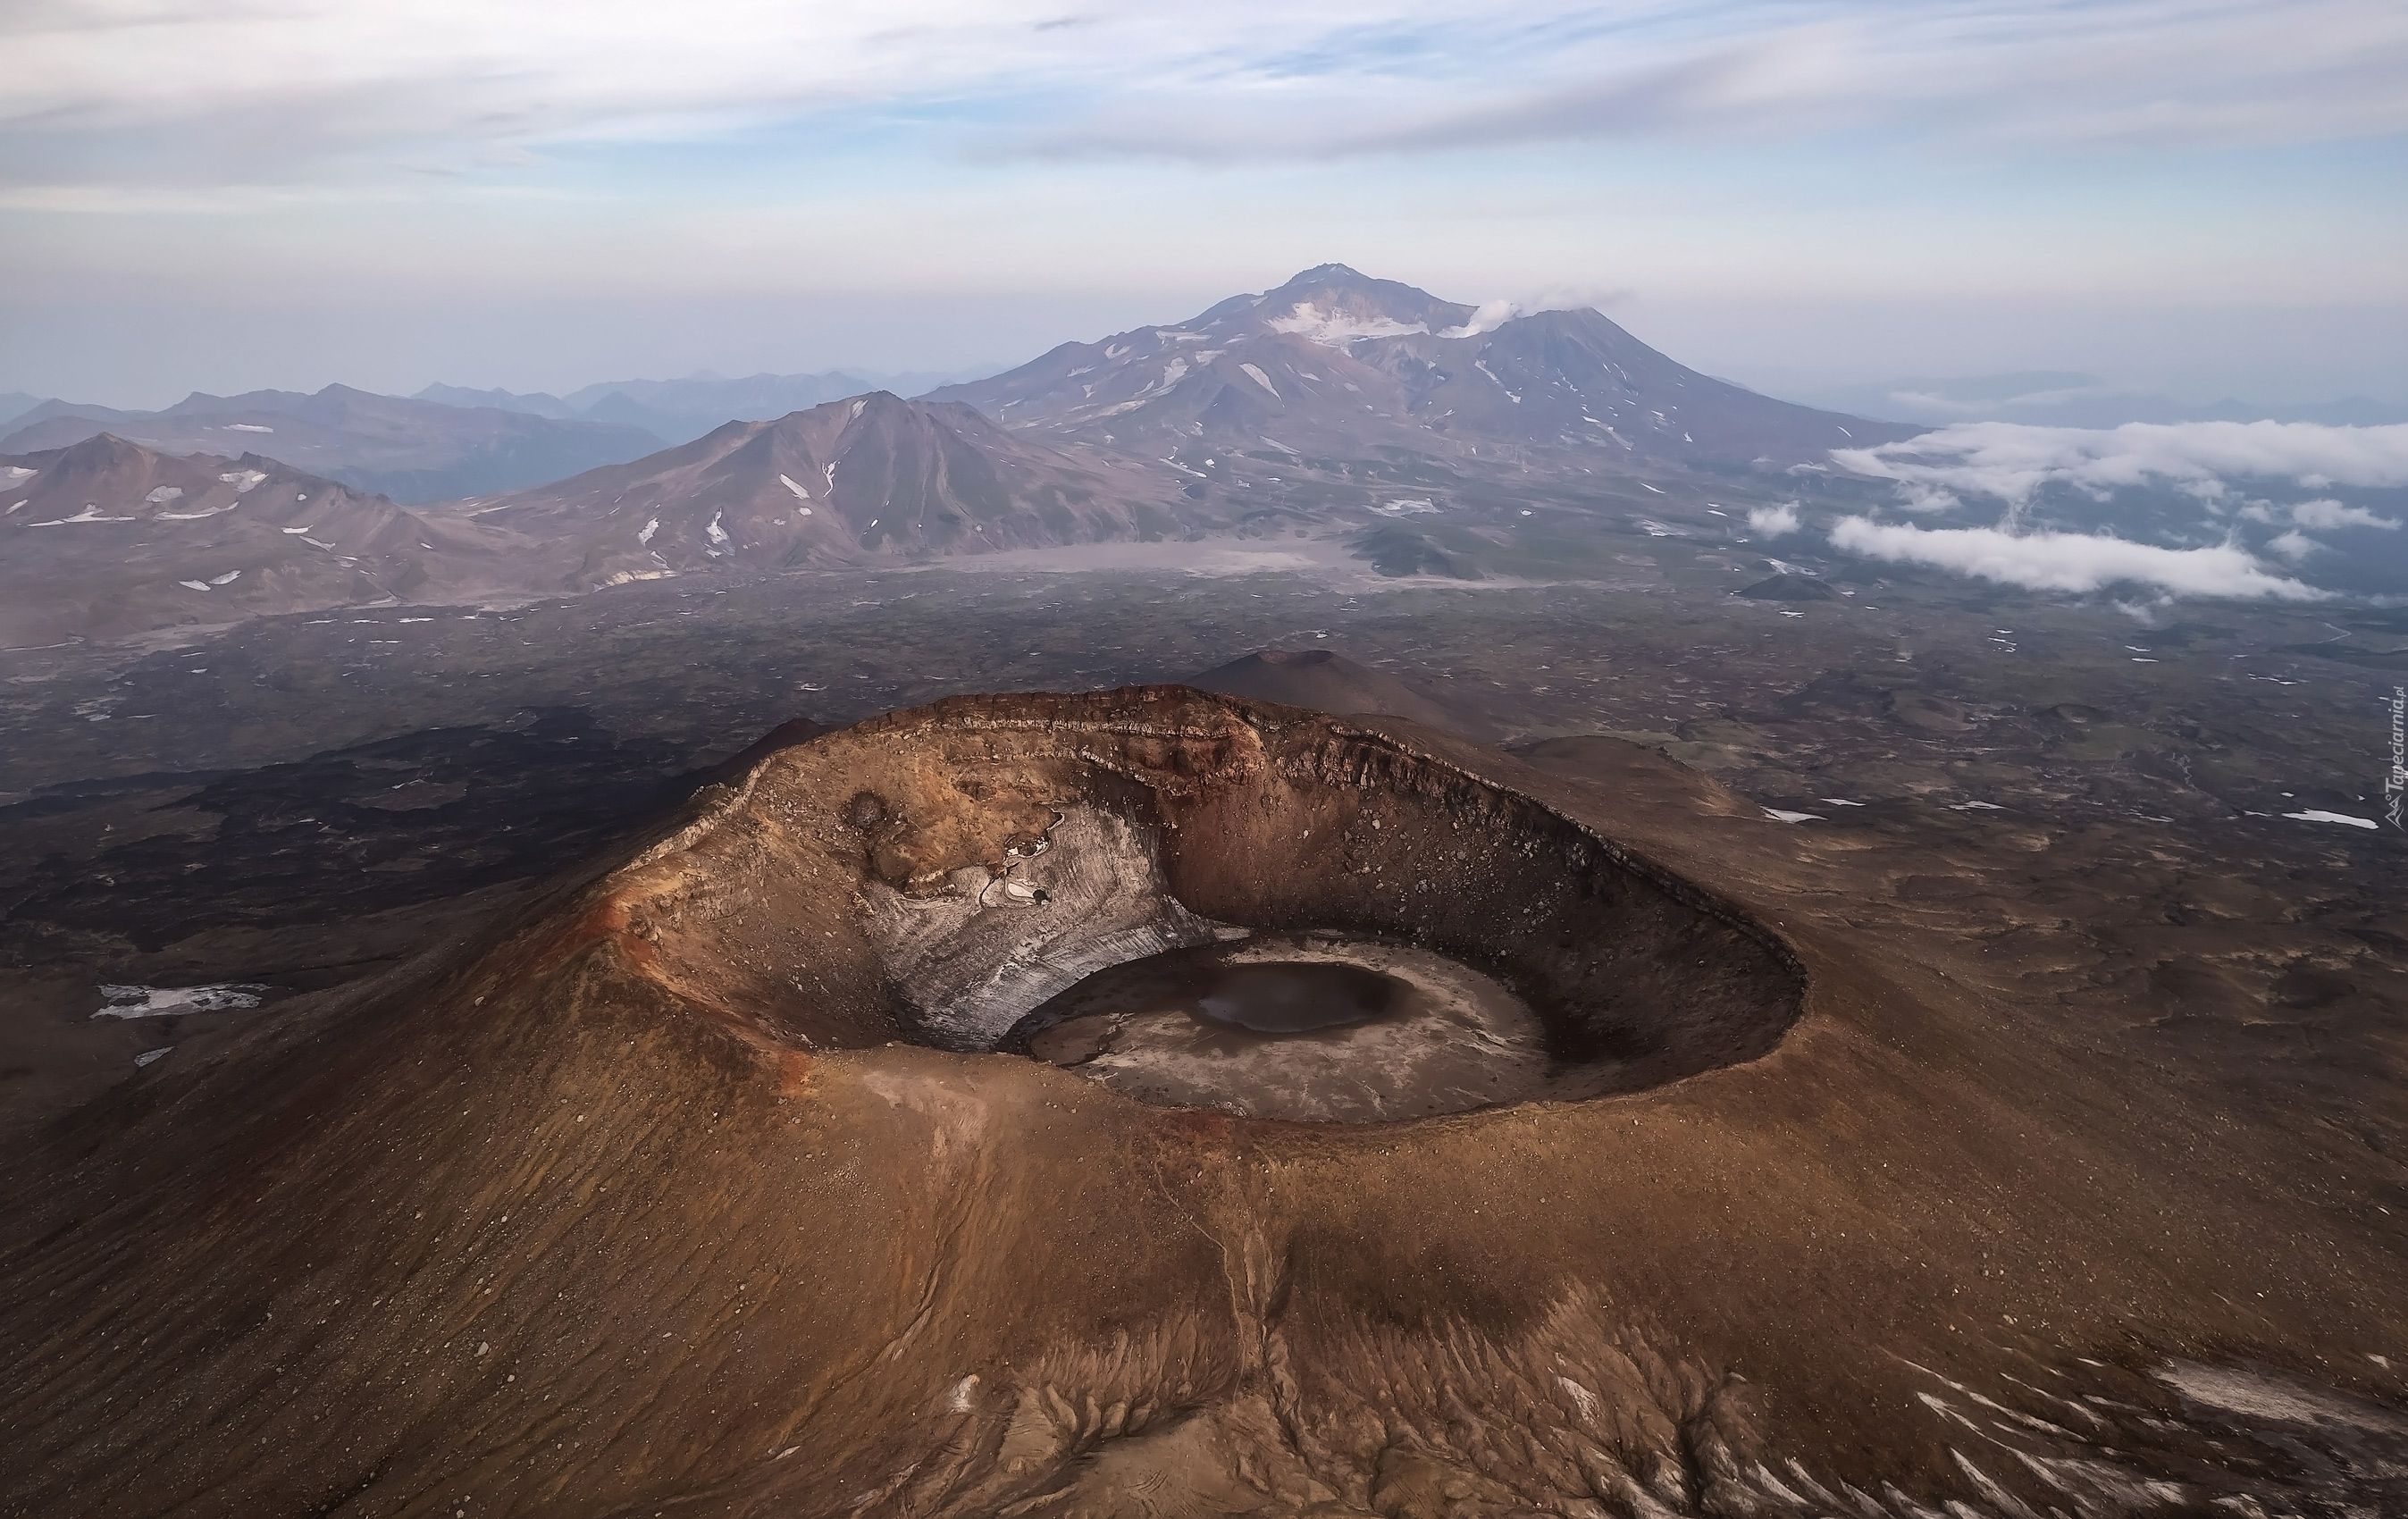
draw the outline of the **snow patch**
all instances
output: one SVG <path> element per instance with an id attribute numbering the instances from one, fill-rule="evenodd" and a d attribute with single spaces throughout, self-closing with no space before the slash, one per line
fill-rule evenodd
<path id="1" fill-rule="evenodd" d="M 98 988 L 105 1004 L 91 1016 L 130 1019 L 186 1013 L 242 1010 L 257 1007 L 269 987 L 263 983 L 215 983 L 182 987 L 161 987 L 128 984 L 102 984 Z"/>
<path id="2" fill-rule="evenodd" d="M 133 516 L 108 516 L 101 515 L 96 505 L 87 503 L 80 512 L 71 517 L 26 523 L 30 527 L 42 527 L 88 523 L 119 523 L 133 522 L 140 520 Z"/>
<path id="3" fill-rule="evenodd" d="M 1276 399 L 1281 398 L 1279 394 L 1263 370 L 1253 363 L 1241 363 L 1239 367 L 1260 385 Z"/>
<path id="4" fill-rule="evenodd" d="M 639 545 L 648 545 L 657 532 L 660 524 L 658 518 L 654 517 L 649 521 L 638 535 Z"/>
<path id="5" fill-rule="evenodd" d="M 220 474 L 218 478 L 221 482 L 235 485 L 237 494 L 246 494 L 268 479 L 265 472 L 254 470 L 237 470 Z"/>
<path id="6" fill-rule="evenodd" d="M 1761 809 L 1768 819 L 1794 824 L 1808 821 L 1822 821 L 1821 815 L 1766 807 Z"/>
<path id="7" fill-rule="evenodd" d="M 179 487 L 162 485 L 153 489 L 144 496 L 144 501 L 149 504 L 161 505 L 179 499 L 186 493 Z"/>
<path id="8" fill-rule="evenodd" d="M 2380 826 L 2374 820 L 2321 810 L 2308 810 L 2282 814 L 2287 820 L 2344 824 L 2372 830 Z"/>
<path id="9" fill-rule="evenodd" d="M 223 430 L 250 433 L 271 434 L 276 430 L 271 426 L 257 424 L 227 424 Z"/>
<path id="10" fill-rule="evenodd" d="M 729 536 L 721 524 L 721 513 L 715 512 L 706 530 L 707 539 L 716 545 L 726 545 L 731 541 Z"/>
<path id="11" fill-rule="evenodd" d="M 208 583 L 213 586 L 222 586 L 230 583 L 238 578 L 242 572 L 239 568 L 215 577 L 210 578 Z"/>

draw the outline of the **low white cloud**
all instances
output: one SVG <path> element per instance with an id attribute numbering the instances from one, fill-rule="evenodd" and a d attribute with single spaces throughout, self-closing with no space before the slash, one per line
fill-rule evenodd
<path id="1" fill-rule="evenodd" d="M 1801 525 L 1797 502 L 1793 501 L 1777 507 L 1751 509 L 1747 516 L 1747 523 L 1753 532 L 1768 537 L 1778 537 L 1799 531 Z"/>
<path id="2" fill-rule="evenodd" d="M 2400 520 L 2383 517 L 2366 509 L 2348 505 L 2329 499 L 2319 499 L 2297 504 L 2290 509 L 2290 520 L 2303 528 L 2331 529 L 2357 526 L 2396 531 L 2403 525 Z"/>
<path id="3" fill-rule="evenodd" d="M 2222 495 L 2232 479 L 2256 479 L 2372 487 L 2408 486 L 2408 424 L 2365 427 L 2270 422 L 2238 423 L 2133 423 L 2111 429 L 2085 429 L 1988 422 L 1953 424 L 1900 442 L 1833 451 L 1833 459 L 1848 470 L 1899 480 L 1911 507 L 1935 499 L 1935 493 L 1987 495 L 2022 508 L 2045 487 L 2060 483 L 2099 495 L 2121 487 L 2162 485 L 2186 489 L 2210 502 Z"/>
<path id="4" fill-rule="evenodd" d="M 1444 330 L 1436 336 L 1446 338 L 1460 338 L 1479 336 L 1493 331 L 1517 317 L 1527 313 L 1519 303 L 1506 298 L 1485 302 L 1478 307 L 1469 320 L 1461 326 Z"/>
<path id="5" fill-rule="evenodd" d="M 2309 555 L 2327 546 L 2293 528 L 2267 541 L 2267 549 L 2296 564 L 2303 562 Z"/>
<path id="6" fill-rule="evenodd" d="M 2051 532 L 2017 533 L 1996 527 L 1929 529 L 1850 516 L 1833 526 L 1830 541 L 1844 551 L 1888 561 L 1919 564 L 2033 590 L 2088 593 L 2121 584 L 2143 584 L 2179 594 L 2218 597 L 2316 600 L 2329 595 L 2299 580 L 2272 572 L 2251 553 L 2235 546 L 2168 549 L 2109 537 Z"/>

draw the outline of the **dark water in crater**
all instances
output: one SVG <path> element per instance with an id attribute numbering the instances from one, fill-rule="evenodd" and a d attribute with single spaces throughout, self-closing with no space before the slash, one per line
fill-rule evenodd
<path id="1" fill-rule="evenodd" d="M 1358 966 L 1322 962 L 1242 964 L 1211 970 L 1191 1006 L 1207 1018 L 1265 1035 L 1300 1033 L 1369 1022 L 1388 1011 L 1405 986 L 1396 979 Z"/>

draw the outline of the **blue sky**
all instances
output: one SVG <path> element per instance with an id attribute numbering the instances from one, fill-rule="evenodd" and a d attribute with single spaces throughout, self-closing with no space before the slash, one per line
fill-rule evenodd
<path id="1" fill-rule="evenodd" d="M 1680 359 L 1774 390 L 2031 367 L 2091 369 L 2126 383 L 2272 400 L 2408 394 L 2408 11 L 2393 0 L 1560 4 L 1021 4 L 418 0 L 27 0 L 0 24 L 0 387 L 132 405 L 264 384 L 411 389 L 431 380 L 528 389 L 695 369 L 963 368 L 1014 363 L 1061 339 L 1176 316 L 1331 259 L 1460 299 L 1596 305 Z"/>

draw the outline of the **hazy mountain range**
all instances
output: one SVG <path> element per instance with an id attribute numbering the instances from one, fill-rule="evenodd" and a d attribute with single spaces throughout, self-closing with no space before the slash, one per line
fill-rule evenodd
<path id="1" fill-rule="evenodd" d="M 1679 365 L 1595 311 L 1475 308 L 1327 264 L 1267 293 L 1234 296 L 1186 321 L 1062 346 L 1010 372 L 907 400 L 888 390 L 789 404 L 859 382 L 843 374 L 623 383 L 554 398 L 442 390 L 406 399 L 346 389 L 194 396 L 150 414 L 37 403 L 0 445 L 0 569 L 12 603 L 1 632 L 12 641 L 102 636 L 348 602 L 575 593 L 638 579 L 883 565 L 1119 540 L 1320 537 L 1388 576 L 1546 578 L 1610 553 L 1601 532 L 1727 546 L 1778 542 L 1787 559 L 1835 569 L 1850 557 L 1917 565 L 2076 594 L 2128 582 L 2200 595 L 2315 596 L 2392 589 L 2408 542 L 2408 429 L 2205 422 L 2130 435 L 1882 422 L 1772 399 Z M 1923 383 L 1950 406 L 2027 406 L 2081 391 L 2063 374 Z M 738 413 L 675 446 L 604 412 L 703 407 Z"/>
<path id="2" fill-rule="evenodd" d="M 705 371 L 677 380 L 633 380 L 595 383 L 562 396 L 433 384 L 415 394 L 417 399 L 456 406 L 489 407 L 559 420 L 584 420 L 641 427 L 668 445 L 692 441 L 731 420 L 763 420 L 879 390 L 909 394 L 960 380 L 954 373 L 858 374 L 842 371 L 789 375 L 761 374 L 732 380 Z"/>
<path id="3" fill-rule="evenodd" d="M 505 490 L 638 456 L 660 446 L 656 436 L 639 427 L 599 421 L 551 419 L 492 408 L 451 406 L 330 385 L 314 394 L 265 390 L 223 397 L 199 392 L 159 412 L 128 412 L 52 401 L 30 408 L 0 441 L 0 454 L 32 454 L 70 445 L 107 431 L 164 453 L 217 455 L 256 450 L 360 490 L 416 504 Z"/>

